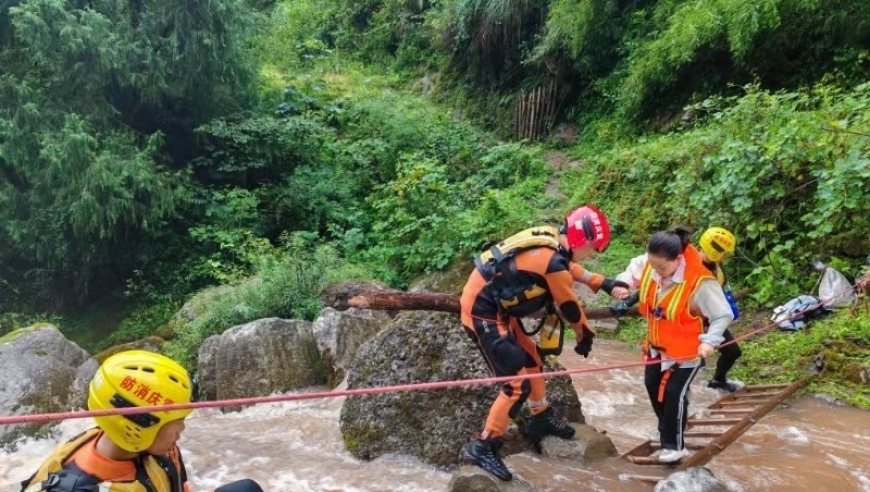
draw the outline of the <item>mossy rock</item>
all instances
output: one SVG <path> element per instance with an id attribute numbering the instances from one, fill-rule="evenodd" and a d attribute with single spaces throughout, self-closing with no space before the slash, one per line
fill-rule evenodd
<path id="1" fill-rule="evenodd" d="M 844 364 L 841 372 L 844 379 L 857 384 L 866 385 L 870 385 L 870 366 L 856 362 L 851 362 Z"/>
<path id="2" fill-rule="evenodd" d="M 408 454 L 437 466 L 451 466 L 458 463 L 460 450 L 485 422 L 489 409 L 499 390 L 498 385 L 475 385 L 426 391 L 392 393 L 348 397 L 343 404 L 340 417 L 340 427 L 348 451 L 362 459 L 373 459 L 385 454 Z M 429 382 L 463 380 L 489 377 L 490 372 L 477 347 L 469 338 L 454 314 L 420 311 L 402 313 L 384 330 L 360 347 L 347 372 L 348 389 Z M 547 378 L 547 398 L 559 416 L 573 422 L 584 423 L 580 401 L 569 376 Z M 563 369 L 559 366 L 544 365 L 547 371 Z M 528 411 L 525 407 L 520 415 L 526 418 Z M 505 453 L 509 453 L 507 441 Z"/>
<path id="3" fill-rule="evenodd" d="M 51 329 L 59 331 L 55 326 L 48 323 L 36 323 L 36 324 L 26 327 L 14 330 L 1 337 L 0 338 L 0 343 L 9 343 L 14 341 L 21 336 L 28 333 L 39 330 L 44 329 Z"/>
<path id="4" fill-rule="evenodd" d="M 152 336 L 132 342 L 113 346 L 101 351 L 93 357 L 101 364 L 108 358 L 120 352 L 131 350 L 143 350 L 160 353 L 165 340 L 163 338 L 156 336 Z"/>
<path id="5" fill-rule="evenodd" d="M 171 320 L 160 327 L 156 330 L 156 335 L 161 338 L 165 340 L 172 340 L 176 338 L 175 325 L 175 321 Z"/>
<path id="6" fill-rule="evenodd" d="M 419 277 L 411 282 L 409 290 L 417 292 L 421 291 L 436 292 L 455 294 L 460 295 L 474 266 L 468 260 L 451 265 L 448 269 Z"/>
<path id="7" fill-rule="evenodd" d="M 57 328 L 47 323 L 40 323 L 7 334 L 0 344 L 0 358 L 3 362 L 3 370 L 0 374 L 0 415 L 17 415 L 56 412 L 85 407 L 87 398 L 87 386 L 98 366 L 97 362 L 83 349 L 65 338 Z M 43 436 L 56 422 L 21 425 L 0 426 L 0 446 L 9 446 L 18 438 L 28 436 Z"/>

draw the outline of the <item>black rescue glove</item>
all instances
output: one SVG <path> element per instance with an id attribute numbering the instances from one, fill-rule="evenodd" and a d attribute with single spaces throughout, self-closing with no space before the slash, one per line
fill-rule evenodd
<path id="1" fill-rule="evenodd" d="M 583 336 L 582 340 L 578 341 L 574 349 L 577 354 L 587 358 L 591 350 L 595 334 L 586 328 L 584 326 L 583 331 Z"/>
<path id="2" fill-rule="evenodd" d="M 609 295 L 610 295 L 614 287 L 622 287 L 630 290 L 630 286 L 626 283 L 622 281 L 605 278 L 602 284 L 601 289 Z"/>
<path id="3" fill-rule="evenodd" d="M 626 314 L 628 310 L 639 302 L 639 294 L 637 292 L 628 298 L 613 305 L 609 306 L 609 308 L 613 314 L 614 314 L 618 317 Z"/>

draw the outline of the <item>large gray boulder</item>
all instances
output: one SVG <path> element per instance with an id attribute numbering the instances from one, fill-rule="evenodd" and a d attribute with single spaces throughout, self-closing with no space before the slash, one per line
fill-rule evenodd
<path id="1" fill-rule="evenodd" d="M 566 440 L 551 436 L 544 437 L 540 445 L 541 454 L 545 456 L 587 463 L 611 457 L 617 456 L 618 452 L 613 442 L 606 434 L 589 425 L 572 423 L 576 433 L 573 439 Z"/>
<path id="2" fill-rule="evenodd" d="M 448 492 L 540 492 L 543 490 L 530 483 L 520 476 L 514 474 L 513 479 L 507 482 L 499 480 L 492 475 L 475 466 L 463 466 L 457 470 L 448 485 Z"/>
<path id="3" fill-rule="evenodd" d="M 175 338 L 179 328 L 192 323 L 208 312 L 211 306 L 229 302 L 236 293 L 242 290 L 256 288 L 263 280 L 257 276 L 252 276 L 240 284 L 232 286 L 226 285 L 213 286 L 200 290 L 186 302 L 181 307 L 166 324 L 156 328 L 156 334 L 165 340 L 170 340 Z"/>
<path id="4" fill-rule="evenodd" d="M 707 468 L 701 467 L 693 467 L 683 471 L 679 471 L 672 474 L 666 479 L 658 483 L 655 487 L 654 492 L 729 492 L 732 490 L 713 475 Z"/>
<path id="5" fill-rule="evenodd" d="M 332 308 L 325 308 L 313 324 L 313 333 L 321 358 L 329 385 L 334 387 L 344 379 L 347 369 L 360 346 L 374 336 L 392 322 L 390 316 L 382 311 L 363 310 L 352 308 L 345 311 L 338 311 Z"/>
<path id="6" fill-rule="evenodd" d="M 490 406 L 499 391 L 498 385 L 489 384 L 433 390 L 348 397 L 342 407 L 340 425 L 347 449 L 357 457 L 369 460 L 388 453 L 410 454 L 436 465 L 445 466 L 459 463 L 459 451 L 471 438 L 475 430 L 481 430 Z M 372 387 L 414 383 L 483 378 L 491 376 L 477 348 L 465 333 L 456 315 L 430 312 L 412 312 L 399 315 L 392 324 L 360 348 L 348 371 L 348 388 Z M 578 398 L 569 377 L 547 378 L 548 399 L 557 412 L 573 422 L 583 423 L 584 419 Z M 504 452 L 519 452 L 524 447 L 507 444 Z M 512 429 L 510 436 L 518 434 Z M 562 367 L 549 366 L 550 370 Z"/>
<path id="7" fill-rule="evenodd" d="M 209 338 L 200 348 L 198 360 L 198 369 L 202 394 L 220 399 L 242 398 L 267 395 L 277 391 L 285 391 L 325 383 L 324 373 L 312 331 L 312 324 L 306 321 L 266 318 L 231 328 L 219 336 Z"/>
<path id="8" fill-rule="evenodd" d="M 19 415 L 56 412 L 87 407 L 87 387 L 98 367 L 98 363 L 84 350 L 64 337 L 57 328 L 49 324 L 38 324 L 33 326 L 14 331 L 0 338 L 0 415 Z M 6 446 L 20 437 L 40 434 L 53 424 L 23 424 L 8 426 L 0 426 L 0 446 Z"/>

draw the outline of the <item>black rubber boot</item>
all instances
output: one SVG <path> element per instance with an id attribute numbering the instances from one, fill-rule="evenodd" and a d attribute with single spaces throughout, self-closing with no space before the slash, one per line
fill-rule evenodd
<path id="1" fill-rule="evenodd" d="M 503 443 L 501 439 L 497 438 L 492 438 L 488 439 L 476 439 L 468 446 L 464 449 L 463 454 L 464 458 L 500 479 L 504 481 L 508 481 L 512 480 L 512 475 L 500 456 L 499 452 Z"/>
<path id="2" fill-rule="evenodd" d="M 572 439 L 575 434 L 575 429 L 566 422 L 557 417 L 550 407 L 539 414 L 532 416 L 528 421 L 524 430 L 524 436 L 530 443 L 534 445 L 538 444 L 543 437 L 550 435 L 565 439 Z"/>

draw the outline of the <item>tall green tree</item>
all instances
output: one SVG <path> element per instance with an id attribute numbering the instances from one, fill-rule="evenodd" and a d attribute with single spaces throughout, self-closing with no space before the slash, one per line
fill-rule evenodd
<path id="1" fill-rule="evenodd" d="M 164 229 L 186 201 L 186 166 L 196 151 L 195 128 L 211 119 L 249 106 L 254 71 L 245 47 L 250 15 L 240 0 L 210 0 L 205 2 L 81 0 L 25 0 L 14 6 L 11 1 L 0 4 L 0 71 L 0 217 L 4 246 L 1 261 L 24 265 L 55 283 L 62 282 L 65 291 L 86 294 L 95 282 L 117 280 L 143 243 Z"/>

